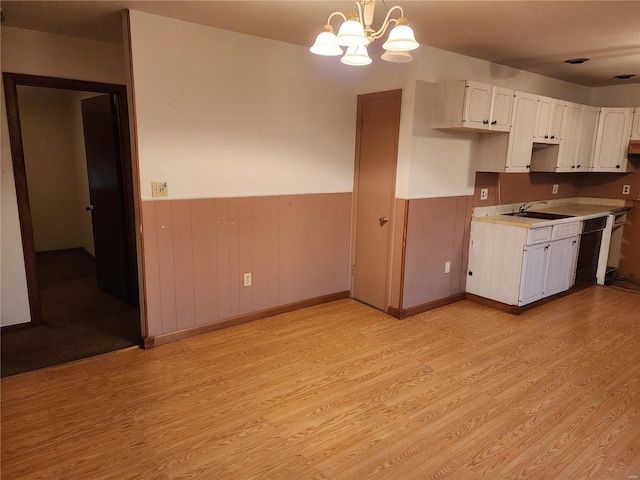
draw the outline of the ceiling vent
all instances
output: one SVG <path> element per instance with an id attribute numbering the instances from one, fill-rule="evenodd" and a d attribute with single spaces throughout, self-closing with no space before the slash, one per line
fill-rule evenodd
<path id="1" fill-rule="evenodd" d="M 576 58 L 574 59 L 570 59 L 565 61 L 565 63 L 572 64 L 572 65 L 577 64 L 581 64 L 586 62 L 590 59 L 586 58 Z"/>

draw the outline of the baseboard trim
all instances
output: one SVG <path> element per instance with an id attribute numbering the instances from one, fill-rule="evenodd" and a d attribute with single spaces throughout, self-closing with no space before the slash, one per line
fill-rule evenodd
<path id="1" fill-rule="evenodd" d="M 399 309 L 392 307 L 388 307 L 387 313 L 396 318 L 402 320 L 412 316 L 451 304 L 452 304 L 465 299 L 465 293 L 463 292 L 452 296 L 405 309 Z"/>
<path id="2" fill-rule="evenodd" d="M 511 305 L 507 304 L 484 297 L 469 293 L 466 293 L 466 299 L 475 303 L 507 313 L 515 315 L 519 314 L 521 311 L 519 306 L 515 305 Z"/>
<path id="3" fill-rule="evenodd" d="M 351 297 L 349 290 L 335 293 L 285 305 L 267 309 L 213 322 L 209 324 L 160 335 L 144 338 L 143 346 L 146 349 L 170 343 L 187 338 L 233 326 L 251 322 L 284 313 Z"/>
<path id="4" fill-rule="evenodd" d="M 574 286 L 568 290 L 539 300 L 523 306 L 511 305 L 500 302 L 473 294 L 466 293 L 466 299 L 482 305 L 502 311 L 510 314 L 517 315 L 523 312 L 547 303 L 556 299 L 563 297 L 592 286 L 596 284 L 595 280 L 582 285 Z"/>

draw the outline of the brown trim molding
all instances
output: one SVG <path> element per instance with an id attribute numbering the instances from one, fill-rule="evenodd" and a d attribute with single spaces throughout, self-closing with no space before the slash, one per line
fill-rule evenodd
<path id="1" fill-rule="evenodd" d="M 389 306 L 387 313 L 396 318 L 402 320 L 412 316 L 451 304 L 452 304 L 465 299 L 465 293 L 464 292 L 455 295 L 406 309 L 397 309 Z"/>
<path id="2" fill-rule="evenodd" d="M 520 308 L 516 305 L 510 305 L 490 299 L 470 293 L 466 293 L 466 299 L 478 304 L 485 306 L 508 313 L 515 315 L 520 314 Z"/>
<path id="3" fill-rule="evenodd" d="M 473 294 L 466 293 L 466 299 L 482 305 L 502 311 L 510 314 L 517 315 L 523 312 L 547 303 L 556 299 L 563 297 L 592 286 L 596 284 L 595 280 L 583 285 L 575 286 L 565 291 L 539 300 L 523 306 L 510 305 Z"/>
<path id="4" fill-rule="evenodd" d="M 208 324 L 175 332 L 144 338 L 144 348 L 146 349 L 170 343 L 198 335 L 223 329 L 229 327 L 251 322 L 284 313 L 351 297 L 349 290 L 335 293 L 285 305 L 271 308 L 222 320 Z"/>
<path id="5" fill-rule="evenodd" d="M 138 303 L 138 276 L 135 244 L 135 228 L 133 196 L 133 184 L 129 132 L 129 124 L 126 86 L 78 80 L 3 72 L 3 78 L 9 135 L 14 174 L 19 219 L 21 231 L 31 320 L 31 325 L 39 325 L 43 323 L 39 287 L 37 276 L 36 256 L 26 176 L 25 162 L 17 93 L 17 86 L 43 87 L 111 94 L 116 98 L 121 146 L 121 169 L 123 176 L 125 199 L 124 198 L 130 261 L 129 267 L 132 298 Z"/>

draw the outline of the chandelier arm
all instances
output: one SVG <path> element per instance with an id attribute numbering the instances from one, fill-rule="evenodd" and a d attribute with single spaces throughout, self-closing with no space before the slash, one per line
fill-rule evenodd
<path id="1" fill-rule="evenodd" d="M 353 4 L 357 7 L 358 13 L 359 21 L 363 27 L 365 26 L 364 23 L 364 16 L 362 8 L 359 1 L 357 1 Z"/>
<path id="2" fill-rule="evenodd" d="M 346 21 L 346 16 L 341 12 L 337 11 L 330 14 L 327 21 L 327 25 L 330 25 L 331 19 L 335 16 L 337 15 L 342 17 L 343 21 Z"/>
<path id="3" fill-rule="evenodd" d="M 394 6 L 388 10 L 387 14 L 383 23 L 380 29 L 372 34 L 371 33 L 371 38 L 378 39 L 384 35 L 391 21 L 397 23 L 397 19 L 390 19 L 391 13 L 397 8 L 400 12 L 400 17 L 404 17 L 404 13 L 402 7 L 398 6 Z"/>

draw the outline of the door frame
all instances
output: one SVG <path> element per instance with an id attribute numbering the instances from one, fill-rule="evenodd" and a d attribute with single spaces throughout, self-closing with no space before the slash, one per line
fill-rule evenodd
<path id="1" fill-rule="evenodd" d="M 36 256 L 24 158 L 24 151 L 17 92 L 17 86 L 42 87 L 90 92 L 113 95 L 117 106 L 117 119 L 119 132 L 120 158 L 120 167 L 122 174 L 127 242 L 130 270 L 130 278 L 131 298 L 139 301 L 137 253 L 136 248 L 133 178 L 127 94 L 125 85 L 103 83 L 69 79 L 3 72 L 3 80 L 7 113 L 7 119 L 19 217 L 25 266 L 30 313 L 32 326 L 43 324 L 39 285 L 37 278 Z"/>
<path id="2" fill-rule="evenodd" d="M 354 299 L 355 279 L 354 267 L 356 255 L 358 208 L 359 178 L 359 172 L 361 156 L 362 126 L 363 102 L 367 100 L 373 100 L 387 98 L 397 98 L 400 103 L 400 107 L 398 120 L 399 134 L 402 111 L 402 89 L 398 89 L 357 95 L 356 135 L 354 171 L 354 180 L 352 210 L 351 241 L 351 257 L 350 296 Z M 390 202 L 389 231 L 385 278 L 385 304 L 384 311 L 387 312 L 391 303 L 391 279 L 394 245 L 394 233 L 396 229 L 396 187 L 399 140 L 399 136 L 396 140 L 395 150 L 393 176 L 390 180 L 393 185 L 393 194 Z"/>

